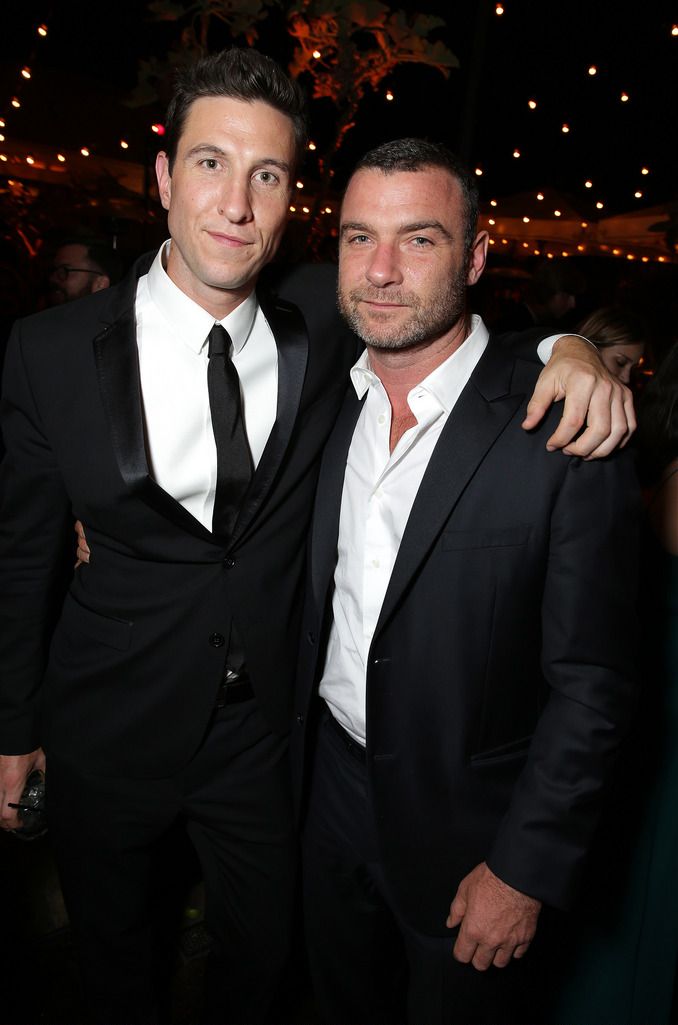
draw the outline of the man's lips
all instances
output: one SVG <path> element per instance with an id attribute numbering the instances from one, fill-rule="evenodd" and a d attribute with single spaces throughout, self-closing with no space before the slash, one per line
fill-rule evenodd
<path id="1" fill-rule="evenodd" d="M 235 234 L 211 231 L 207 230 L 207 234 L 218 244 L 227 247 L 236 248 L 253 244 L 253 240 L 241 237 Z"/>

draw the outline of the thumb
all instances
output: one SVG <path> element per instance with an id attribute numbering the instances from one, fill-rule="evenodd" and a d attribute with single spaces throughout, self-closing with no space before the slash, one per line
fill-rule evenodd
<path id="1" fill-rule="evenodd" d="M 446 921 L 446 927 L 452 929 L 459 925 L 462 921 L 466 913 L 467 905 L 466 901 L 461 892 L 461 886 L 450 906 L 450 912 Z"/>

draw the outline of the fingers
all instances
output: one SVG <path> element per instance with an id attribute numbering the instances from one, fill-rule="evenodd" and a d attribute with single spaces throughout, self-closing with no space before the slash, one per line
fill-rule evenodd
<path id="1" fill-rule="evenodd" d="M 453 955 L 457 961 L 472 965 L 477 971 L 486 971 L 492 966 L 499 968 L 506 968 L 514 958 L 519 959 L 524 956 L 530 945 L 528 941 L 515 946 L 510 945 L 496 947 L 472 941 L 466 938 L 459 937 L 453 949 Z"/>
<path id="2" fill-rule="evenodd" d="M 522 424 L 523 429 L 528 430 L 532 429 L 537 426 L 557 397 L 553 390 L 553 387 L 540 375 L 536 384 L 535 389 L 527 407 L 526 416 Z"/>
<path id="3" fill-rule="evenodd" d="M 592 396 L 587 419 L 587 427 L 576 441 L 564 446 L 564 453 L 587 459 L 594 459 L 607 456 L 617 448 L 627 443 L 635 428 L 636 424 L 632 393 L 625 386 L 618 382 L 611 382 L 609 390 L 601 383 Z"/>

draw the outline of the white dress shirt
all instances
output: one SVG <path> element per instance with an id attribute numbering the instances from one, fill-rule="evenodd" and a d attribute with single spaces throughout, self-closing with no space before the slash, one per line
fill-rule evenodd
<path id="1" fill-rule="evenodd" d="M 171 242 L 162 246 L 147 275 L 140 277 L 137 287 L 135 311 L 142 395 L 150 473 L 157 483 L 211 532 L 217 469 L 216 446 L 211 421 L 207 380 L 208 351 L 207 337 L 216 320 L 176 286 L 164 270 L 164 255 Z M 277 407 L 277 349 L 273 335 L 253 293 L 221 322 L 231 338 L 233 345 L 233 362 L 239 375 L 244 422 L 254 466 L 258 465 L 275 420 Z"/>
<path id="2" fill-rule="evenodd" d="M 319 690 L 337 721 L 360 743 L 365 744 L 366 732 L 365 713 L 367 656 L 410 511 L 435 446 L 448 417 L 488 343 L 488 330 L 477 315 L 473 317 L 471 334 L 451 356 L 408 393 L 407 401 L 417 423 L 403 434 L 391 454 L 389 447 L 392 407 L 379 377 L 371 369 L 365 352 L 351 370 L 351 380 L 359 399 L 367 393 L 350 445 L 342 495 L 338 542 L 338 559 L 334 577 L 333 615 L 324 670 Z"/>

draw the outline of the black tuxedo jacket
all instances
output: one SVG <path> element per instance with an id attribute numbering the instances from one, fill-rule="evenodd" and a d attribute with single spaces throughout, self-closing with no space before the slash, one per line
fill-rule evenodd
<path id="1" fill-rule="evenodd" d="M 555 906 L 567 906 L 594 828 L 601 790 L 634 704 L 634 558 L 638 505 L 634 472 L 626 454 L 591 463 L 544 450 L 561 412 L 559 407 L 529 436 L 520 428 L 537 370 L 490 343 L 452 412 L 433 453 L 411 511 L 369 651 L 366 694 L 368 783 L 386 879 L 403 916 L 424 933 L 446 935 L 445 919 L 460 880 L 483 859 L 510 885 Z M 322 673 L 335 568 L 340 505 L 347 454 L 361 406 L 351 388 L 323 456 L 312 529 L 292 753 L 297 801 L 303 805 L 304 769 L 309 760 L 317 683 Z"/>
<path id="2" fill-rule="evenodd" d="M 356 356 L 356 339 L 333 318 L 331 328 L 310 338 L 297 308 L 262 292 L 259 297 L 280 352 L 276 422 L 229 541 L 211 534 L 150 477 L 146 456 L 135 330 L 134 303 L 137 278 L 149 268 L 152 256 L 140 259 L 130 276 L 118 286 L 16 323 L 8 346 L 3 385 L 2 426 L 7 451 L 0 473 L 0 752 L 24 753 L 40 745 L 104 774 L 163 776 L 186 764 L 202 739 L 221 677 L 231 628 L 235 624 L 259 703 L 273 731 L 287 733 L 300 611 L 304 551 L 320 453 L 344 396 L 348 370 Z M 51 593 L 64 545 L 73 546 L 73 519 L 83 520 L 93 552 L 91 563 L 76 572 L 51 641 L 48 629 Z"/>

